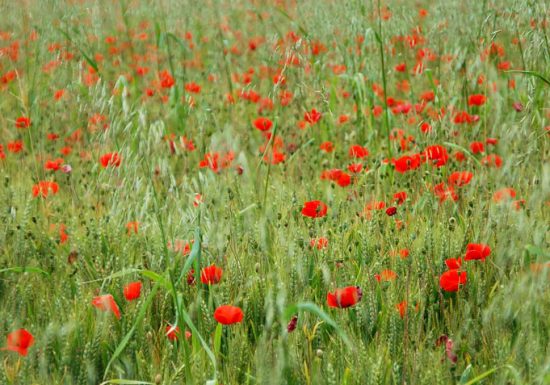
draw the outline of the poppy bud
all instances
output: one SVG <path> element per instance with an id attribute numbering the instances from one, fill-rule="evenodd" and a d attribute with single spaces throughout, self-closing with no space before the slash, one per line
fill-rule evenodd
<path id="1" fill-rule="evenodd" d="M 298 318 L 297 316 L 293 316 L 289 323 L 288 322 L 287 329 L 288 333 L 290 333 L 294 331 L 296 329 Z"/>

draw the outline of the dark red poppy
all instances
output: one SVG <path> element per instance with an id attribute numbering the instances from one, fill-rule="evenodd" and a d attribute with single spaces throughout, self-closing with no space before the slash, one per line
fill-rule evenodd
<path id="1" fill-rule="evenodd" d="M 301 212 L 302 212 L 302 215 L 313 218 L 317 218 L 324 217 L 327 213 L 328 208 L 326 204 L 318 200 L 311 201 L 305 202 Z"/>
<path id="2" fill-rule="evenodd" d="M 97 296 L 92 299 L 92 305 L 102 311 L 115 313 L 114 314 L 118 320 L 121 318 L 121 314 L 119 308 L 111 294 L 107 294 L 105 295 Z"/>
<path id="3" fill-rule="evenodd" d="M 214 313 L 214 317 L 216 321 L 224 325 L 229 325 L 239 323 L 243 320 L 244 315 L 243 311 L 239 307 L 228 305 L 222 305 L 217 308 Z"/>
<path id="4" fill-rule="evenodd" d="M 124 295 L 127 301 L 132 301 L 139 298 L 141 294 L 142 282 L 138 281 L 130 283 L 124 287 L 123 292 Z"/>
<path id="5" fill-rule="evenodd" d="M 219 267 L 214 264 L 211 265 L 202 269 L 200 277 L 202 283 L 210 285 L 219 283 L 221 280 L 223 272 L 222 268 Z"/>
<path id="6" fill-rule="evenodd" d="M 12 332 L 8 334 L 7 339 L 7 346 L 1 349 L 0 350 L 7 350 L 15 352 L 22 356 L 26 356 L 28 354 L 28 350 L 34 343 L 34 338 L 32 334 L 27 330 L 22 328 Z"/>
<path id="7" fill-rule="evenodd" d="M 491 249 L 488 245 L 484 244 L 480 244 L 468 243 L 466 253 L 464 259 L 465 261 L 474 260 L 480 260 L 484 261 L 486 257 L 488 257 L 491 253 Z"/>
<path id="8" fill-rule="evenodd" d="M 346 308 L 351 307 L 355 305 L 361 300 L 362 296 L 362 290 L 357 286 L 351 286 L 347 287 L 334 289 L 336 291 L 327 293 L 327 303 L 329 307 L 340 308 Z"/>
<path id="9" fill-rule="evenodd" d="M 287 326 L 287 332 L 289 333 L 293 332 L 296 328 L 297 326 L 298 318 L 295 314 L 289 322 Z"/>
<path id="10" fill-rule="evenodd" d="M 466 272 L 460 272 L 456 269 L 452 269 L 443 273 L 440 277 L 440 286 L 444 291 L 451 292 L 455 292 L 459 290 L 461 284 L 465 284 L 467 280 L 467 276 Z"/>
<path id="11" fill-rule="evenodd" d="M 271 129 L 273 124 L 270 119 L 269 119 L 265 117 L 258 117 L 254 122 L 254 124 L 255 128 L 261 131 L 267 131 Z"/>
<path id="12" fill-rule="evenodd" d="M 396 214 L 397 212 L 397 208 L 393 206 L 391 207 L 390 207 L 386 209 L 386 213 L 388 216 L 392 216 Z"/>

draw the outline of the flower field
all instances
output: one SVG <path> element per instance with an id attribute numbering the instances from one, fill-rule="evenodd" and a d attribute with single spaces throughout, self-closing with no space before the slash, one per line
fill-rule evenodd
<path id="1" fill-rule="evenodd" d="M 23 0 L 3 3 L 0 24 L 0 385 L 77 384 L 335 385 L 396 384 L 550 384 L 550 4 L 539 0 L 422 1 L 166 0 Z"/>

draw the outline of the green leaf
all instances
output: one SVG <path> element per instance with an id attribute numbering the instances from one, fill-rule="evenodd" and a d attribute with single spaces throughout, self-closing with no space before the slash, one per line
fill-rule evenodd
<path id="1" fill-rule="evenodd" d="M 104 382 L 103 382 L 99 385 L 106 385 L 110 384 L 119 385 L 155 385 L 153 384 L 155 383 L 142 381 L 132 380 L 118 379 L 114 379 L 112 380 L 108 380 Z"/>
<path id="2" fill-rule="evenodd" d="M 146 300 L 142 305 L 137 316 L 135 321 L 132 327 L 116 348 L 107 365 L 104 374 L 104 379 L 109 371 L 110 367 L 113 363 L 124 350 L 134 333 L 137 328 L 145 316 L 147 310 L 151 304 L 158 290 L 161 285 L 161 283 L 157 281 L 153 287 Z"/>
<path id="3" fill-rule="evenodd" d="M 68 33 L 58 28 L 56 28 L 57 30 L 65 36 L 68 41 L 75 45 L 85 59 L 95 71 L 99 74 L 99 69 L 97 64 L 95 60 L 94 60 L 81 49 L 80 46 L 75 43 Z"/>
<path id="4" fill-rule="evenodd" d="M 548 85 L 550 85 L 550 80 L 545 77 L 541 74 L 537 72 L 528 70 L 509 70 L 504 72 L 511 73 L 517 73 L 529 75 L 536 77 L 540 79 Z"/>
<path id="5" fill-rule="evenodd" d="M 149 270 L 141 270 L 141 274 L 145 277 L 152 280 L 153 281 L 160 284 L 161 286 L 167 290 L 170 290 L 171 286 L 169 281 L 166 277 L 159 274 L 153 271 Z"/>
<path id="6" fill-rule="evenodd" d="M 470 379 L 472 372 L 472 366 L 470 363 L 463 372 L 460 379 L 459 384 L 459 385 L 463 385 L 464 384 Z"/>
<path id="7" fill-rule="evenodd" d="M 196 258 L 200 258 L 201 252 L 201 238 L 200 229 L 198 226 L 195 230 L 194 241 L 191 251 L 180 273 L 178 280 L 180 282 L 191 267 Z"/>
<path id="8" fill-rule="evenodd" d="M 0 269 L 0 273 L 9 272 L 20 273 L 24 273 L 26 272 L 43 274 L 47 276 L 51 275 L 47 272 L 39 268 L 35 267 L 9 267 L 11 268 Z"/>

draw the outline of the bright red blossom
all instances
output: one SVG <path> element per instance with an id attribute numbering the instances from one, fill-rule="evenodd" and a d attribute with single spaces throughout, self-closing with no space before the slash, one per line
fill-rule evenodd
<path id="1" fill-rule="evenodd" d="M 329 307 L 340 308 L 346 308 L 351 307 L 355 305 L 361 300 L 362 296 L 362 290 L 357 286 L 350 286 L 348 287 L 335 289 L 335 291 L 327 293 L 327 304 Z"/>
<path id="2" fill-rule="evenodd" d="M 129 283 L 129 284 L 125 286 L 123 292 L 125 297 L 127 301 L 132 301 L 139 298 L 141 294 L 142 283 L 140 281 L 136 281 L 136 282 Z"/>
<path id="3" fill-rule="evenodd" d="M 121 159 L 118 153 L 116 152 L 112 152 L 114 153 L 107 153 L 101 156 L 100 159 L 100 163 L 103 168 L 106 168 L 110 166 L 115 167 L 119 167 L 121 163 Z"/>
<path id="4" fill-rule="evenodd" d="M 271 129 L 273 124 L 270 119 L 263 117 L 258 117 L 254 122 L 254 124 L 255 128 L 261 131 L 267 131 Z"/>
<path id="5" fill-rule="evenodd" d="M 488 245 L 484 244 L 480 244 L 468 243 L 466 253 L 464 259 L 465 261 L 474 260 L 480 260 L 484 261 L 491 253 L 491 249 Z"/>
<path id="6" fill-rule="evenodd" d="M 328 208 L 326 204 L 318 200 L 311 201 L 305 202 L 301 212 L 302 212 L 302 215 L 313 218 L 317 218 L 324 217 L 327 213 Z"/>
<path id="7" fill-rule="evenodd" d="M 202 283 L 210 285 L 219 283 L 221 280 L 223 272 L 222 268 L 219 267 L 214 264 L 213 264 L 203 269 L 202 269 L 200 277 Z"/>
<path id="8" fill-rule="evenodd" d="M 0 350 L 7 350 L 15 352 L 22 356 L 26 356 L 28 354 L 28 350 L 34 343 L 34 338 L 32 334 L 25 329 L 19 329 L 8 334 L 7 339 L 7 346 L 1 349 Z"/>
<path id="9" fill-rule="evenodd" d="M 451 292 L 455 292 L 459 290 L 461 284 L 465 284 L 467 280 L 467 276 L 466 272 L 460 272 L 456 269 L 455 269 L 444 272 L 440 277 L 440 286 L 444 291 Z"/>
<path id="10" fill-rule="evenodd" d="M 244 315 L 243 311 L 239 307 L 228 305 L 222 305 L 217 308 L 214 313 L 214 317 L 216 321 L 224 325 L 229 325 L 239 323 L 243 320 Z"/>

